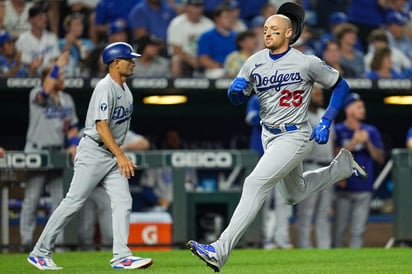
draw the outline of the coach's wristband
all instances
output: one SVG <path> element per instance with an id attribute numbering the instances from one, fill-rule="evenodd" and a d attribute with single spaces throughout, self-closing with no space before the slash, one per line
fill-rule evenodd
<path id="1" fill-rule="evenodd" d="M 70 145 L 75 145 L 77 146 L 79 144 L 80 138 L 76 136 L 69 138 L 68 142 L 69 142 Z"/>
<path id="2" fill-rule="evenodd" d="M 50 77 L 54 79 L 57 79 L 58 77 L 59 71 L 59 67 L 56 65 L 54 65 L 50 73 Z"/>

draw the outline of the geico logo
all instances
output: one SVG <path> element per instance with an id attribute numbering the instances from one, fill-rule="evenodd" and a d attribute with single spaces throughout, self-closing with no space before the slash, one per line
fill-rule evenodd
<path id="1" fill-rule="evenodd" d="M 127 157 L 134 163 L 136 163 L 136 155 L 133 153 L 129 152 L 125 152 L 126 157 Z"/>
<path id="2" fill-rule="evenodd" d="M 143 78 L 134 78 L 132 82 L 132 87 L 137 88 L 166 88 L 168 85 L 168 80 L 164 78 L 147 78 L 149 79 Z"/>
<path id="3" fill-rule="evenodd" d="M 41 155 L 37 154 L 12 153 L 14 154 L 7 154 L 7 164 L 9 167 L 18 168 L 37 168 L 41 167 Z"/>
<path id="4" fill-rule="evenodd" d="M 83 88 L 84 84 L 84 80 L 81 78 L 66 78 L 64 82 L 65 87 L 70 88 Z"/>
<path id="5" fill-rule="evenodd" d="M 33 87 L 41 84 L 41 79 L 39 78 L 9 78 L 6 83 L 7 87 Z"/>
<path id="6" fill-rule="evenodd" d="M 216 79 L 215 83 L 215 87 L 218 89 L 227 89 L 230 84 L 231 84 L 232 80 L 233 79 Z"/>
<path id="7" fill-rule="evenodd" d="M 196 79 L 186 78 L 183 78 L 179 79 L 175 79 L 174 82 L 174 87 L 177 88 L 199 88 L 204 89 L 209 88 L 209 80 L 207 79 Z"/>
<path id="8" fill-rule="evenodd" d="M 158 233 L 157 226 L 155 225 L 147 225 L 149 226 L 145 226 L 142 231 L 142 239 L 145 244 L 153 245 L 158 243 Z"/>
<path id="9" fill-rule="evenodd" d="M 173 153 L 171 157 L 171 162 L 173 167 L 228 167 L 232 166 L 232 157 L 230 153 L 226 152 L 214 152 L 194 153 L 190 153 L 180 152 L 178 153 Z"/>
<path id="10" fill-rule="evenodd" d="M 411 84 L 410 80 L 405 80 L 395 79 L 397 80 L 389 79 L 379 79 L 377 83 L 378 84 L 378 88 L 383 89 L 409 89 L 411 88 Z"/>

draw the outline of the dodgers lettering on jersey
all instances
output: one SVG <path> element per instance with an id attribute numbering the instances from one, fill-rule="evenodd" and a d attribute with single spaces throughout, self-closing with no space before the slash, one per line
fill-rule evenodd
<path id="1" fill-rule="evenodd" d="M 332 87 L 336 82 L 339 76 L 339 72 L 327 65 L 318 57 L 311 55 L 306 55 L 296 49 L 290 48 L 286 54 L 275 61 L 270 57 L 268 49 L 264 49 L 251 56 L 244 64 L 238 75 L 238 76 L 246 79 L 251 83 L 249 88 L 245 91 L 249 96 L 254 88 L 259 100 L 261 108 L 260 112 L 260 116 L 263 123 L 270 126 L 278 126 L 284 124 L 298 124 L 306 122 L 308 119 L 307 111 L 310 101 L 310 94 L 315 81 L 327 88 Z"/>
<path id="2" fill-rule="evenodd" d="M 107 76 L 98 82 L 93 92 L 89 105 L 86 117 L 85 129 L 85 133 L 96 140 L 101 141 L 99 135 L 96 130 L 95 122 L 99 120 L 106 120 L 116 142 L 119 146 L 123 144 L 126 135 L 130 125 L 130 121 L 133 111 L 133 97 L 126 83 L 123 84 L 123 88 L 111 78 L 111 77 L 108 73 Z"/>

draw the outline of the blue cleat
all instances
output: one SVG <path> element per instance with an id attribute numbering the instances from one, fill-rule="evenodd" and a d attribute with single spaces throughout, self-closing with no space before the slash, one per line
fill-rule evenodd
<path id="1" fill-rule="evenodd" d="M 150 258 L 144 258 L 132 256 L 129 256 L 123 259 L 123 260 L 111 263 L 112 268 L 117 269 L 142 269 L 150 267 L 154 261 Z"/>
<path id="2" fill-rule="evenodd" d="M 191 250 L 191 252 L 202 260 L 211 268 L 216 272 L 220 272 L 220 267 L 217 259 L 217 255 L 215 250 L 213 246 L 206 244 L 201 244 L 195 241 L 191 240 L 190 241 L 186 243 L 186 247 Z"/>
<path id="3" fill-rule="evenodd" d="M 35 267 L 41 270 L 60 270 L 64 268 L 56 265 L 52 258 L 46 257 L 42 257 L 30 255 L 27 259 L 27 261 Z"/>

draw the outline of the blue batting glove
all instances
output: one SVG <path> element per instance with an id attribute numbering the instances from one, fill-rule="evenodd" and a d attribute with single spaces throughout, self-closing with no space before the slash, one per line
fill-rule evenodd
<path id="1" fill-rule="evenodd" d="M 229 87 L 229 90 L 232 92 L 241 92 L 248 87 L 249 83 L 246 79 L 238 77 L 234 79 Z"/>
<path id="2" fill-rule="evenodd" d="M 319 144 L 325 144 L 328 142 L 329 134 L 329 130 L 331 123 L 331 121 L 323 118 L 324 119 L 321 119 L 318 125 L 314 128 L 312 133 L 310 137 L 310 140 L 316 139 L 314 140 Z"/>

